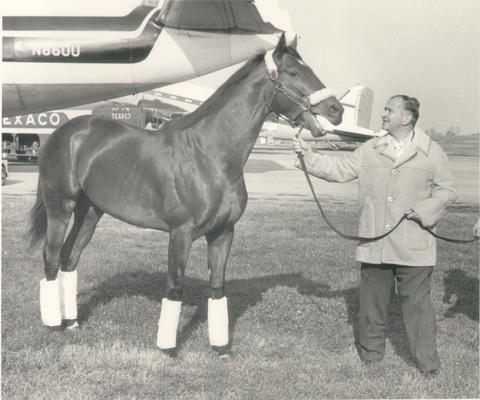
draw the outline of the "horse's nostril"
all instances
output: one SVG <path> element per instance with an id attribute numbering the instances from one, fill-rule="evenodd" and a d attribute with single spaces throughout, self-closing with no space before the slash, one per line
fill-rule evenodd
<path id="1" fill-rule="evenodd" d="M 330 106 L 328 112 L 331 115 L 337 115 L 335 114 L 339 113 L 339 109 L 338 108 L 334 106 Z"/>

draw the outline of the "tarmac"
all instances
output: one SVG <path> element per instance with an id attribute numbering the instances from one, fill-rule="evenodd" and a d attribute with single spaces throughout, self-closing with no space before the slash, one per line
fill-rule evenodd
<path id="1" fill-rule="evenodd" d="M 294 200 L 307 201 L 312 200 L 312 195 L 302 171 L 294 167 L 295 155 L 292 151 L 262 148 L 254 150 L 249 159 L 245 168 L 245 180 L 250 199 L 283 200 Z M 456 180 L 459 197 L 457 203 L 479 206 L 480 202 L 479 189 L 479 158 L 473 157 L 449 157 L 449 163 Z M 38 177 L 38 172 L 10 172 L 6 185 L 2 187 L 2 196 L 32 196 L 36 194 Z M 313 177 L 312 181 L 319 198 L 334 198 L 345 202 L 355 201 L 357 197 L 357 182 L 341 183 L 330 183 Z M 331 151 L 328 153 L 336 156 L 349 155 L 344 152 Z"/>

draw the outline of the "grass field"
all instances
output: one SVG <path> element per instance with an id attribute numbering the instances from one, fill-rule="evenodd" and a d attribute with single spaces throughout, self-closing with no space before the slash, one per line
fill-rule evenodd
<path id="1" fill-rule="evenodd" d="M 478 245 L 453 245 L 439 241 L 439 261 L 433 277 L 432 297 L 438 320 L 438 349 L 443 364 L 440 376 L 426 381 L 413 367 L 408 353 L 398 298 L 393 302 L 388 326 L 387 355 L 381 363 L 366 367 L 359 360 L 354 346 L 357 324 L 359 268 L 354 259 L 354 244 L 339 238 L 320 219 L 313 202 L 250 201 L 245 214 L 238 224 L 226 276 L 234 360 L 230 363 L 222 363 L 209 348 L 206 323 L 207 285 L 205 242 L 195 242 L 189 261 L 185 296 L 179 330 L 179 353 L 176 359 L 166 358 L 155 346 L 161 299 L 165 292 L 167 234 L 135 228 L 108 217 L 103 218 L 92 242 L 85 251 L 79 266 L 79 312 L 82 328 L 75 332 L 49 332 L 41 325 L 38 301 L 38 284 L 43 275 L 40 251 L 27 254 L 22 236 L 25 229 L 25 215 L 34 198 L 9 196 L 3 198 L 2 249 L 2 399 L 250 399 L 397 398 L 479 398 L 479 262 Z M 466 236 L 478 215 L 478 210 L 468 206 L 451 207 L 438 230 L 450 236 Z M 334 223 L 353 233 L 356 225 L 354 204 L 343 204 L 332 200 L 325 203 Z"/>

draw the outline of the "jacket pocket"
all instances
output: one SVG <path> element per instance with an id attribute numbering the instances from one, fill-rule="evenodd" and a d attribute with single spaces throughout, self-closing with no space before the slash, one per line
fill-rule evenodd
<path id="1" fill-rule="evenodd" d="M 415 222 L 406 220 L 404 223 L 404 240 L 405 248 L 409 250 L 418 251 L 425 251 L 431 249 L 433 245 L 433 238 L 427 231 L 422 228 Z"/>

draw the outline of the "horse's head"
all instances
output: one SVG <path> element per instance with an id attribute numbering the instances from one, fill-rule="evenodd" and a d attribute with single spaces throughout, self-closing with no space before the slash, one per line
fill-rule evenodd
<path id="1" fill-rule="evenodd" d="M 286 45 L 285 35 L 283 33 L 274 51 L 266 52 L 265 61 L 269 76 L 275 88 L 274 93 L 269 103 L 270 110 L 284 116 L 294 124 L 299 125 L 309 130 L 314 137 L 324 136 L 326 132 L 317 116 L 325 117 L 330 123 L 337 125 L 341 123 L 344 109 L 331 90 L 325 87 L 309 66 L 305 64 L 296 50 L 296 38 L 290 46 Z"/>

